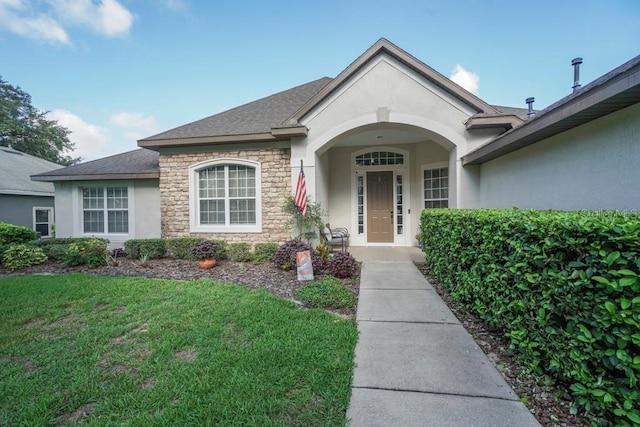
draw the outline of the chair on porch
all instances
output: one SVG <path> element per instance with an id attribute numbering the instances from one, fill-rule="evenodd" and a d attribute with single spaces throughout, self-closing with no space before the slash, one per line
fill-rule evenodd
<path id="1" fill-rule="evenodd" d="M 323 243 L 330 247 L 333 252 L 333 246 L 340 246 L 342 251 L 345 252 L 349 244 L 349 231 L 345 228 L 331 228 L 328 222 L 320 234 Z"/>

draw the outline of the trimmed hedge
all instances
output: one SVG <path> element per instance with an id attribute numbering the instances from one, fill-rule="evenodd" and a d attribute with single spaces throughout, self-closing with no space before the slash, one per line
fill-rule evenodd
<path id="1" fill-rule="evenodd" d="M 421 228 L 427 265 L 455 299 L 470 307 L 491 326 L 503 330 L 517 352 L 517 356 L 534 372 L 542 373 L 571 387 L 576 403 L 592 414 L 616 425 L 640 425 L 640 386 L 640 219 L 638 215 L 613 212 L 571 212 L 516 210 L 461 210 L 434 209 L 422 211 Z"/>
<path id="2" fill-rule="evenodd" d="M 228 243 L 227 248 L 228 257 L 231 261 L 238 262 L 253 262 L 254 256 L 251 244 L 247 243 Z"/>
<path id="3" fill-rule="evenodd" d="M 253 262 L 256 264 L 261 264 L 273 262 L 276 252 L 278 249 L 278 243 L 256 243 L 254 247 L 254 257 Z"/>
<path id="4" fill-rule="evenodd" d="M 160 238 L 151 238 L 149 239 L 133 239 L 129 240 L 124 243 L 125 251 L 128 258 L 138 259 L 144 256 L 150 259 L 155 259 L 162 258 L 166 255 L 167 249 L 165 240 Z"/>
<path id="5" fill-rule="evenodd" d="M 205 240 L 205 238 L 199 237 L 178 237 L 176 238 L 170 238 L 166 239 L 166 244 L 167 250 L 171 256 L 180 259 L 192 260 L 196 260 L 196 258 L 191 252 L 191 250 L 195 244 L 199 243 Z"/>
<path id="6" fill-rule="evenodd" d="M 0 222 L 0 245 L 20 244 L 27 243 L 37 238 L 36 232 L 28 228 L 23 226 L 19 226 L 12 224 L 4 223 Z"/>
<path id="7" fill-rule="evenodd" d="M 105 245 L 109 244 L 107 239 L 88 238 L 52 238 L 36 240 L 29 243 L 42 249 L 42 250 L 49 259 L 60 261 L 64 260 L 65 254 L 72 243 L 81 244 L 89 240 L 93 241 L 97 240 L 102 241 Z"/>

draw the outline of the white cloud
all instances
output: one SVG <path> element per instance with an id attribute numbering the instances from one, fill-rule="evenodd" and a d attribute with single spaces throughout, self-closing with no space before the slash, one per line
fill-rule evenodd
<path id="1" fill-rule="evenodd" d="M 9 31 L 22 36 L 38 40 L 43 40 L 47 42 L 69 44 L 69 38 L 63 27 L 53 18 L 44 14 L 30 14 L 27 2 L 22 0 L 0 0 L 0 28 L 4 28 Z"/>
<path id="2" fill-rule="evenodd" d="M 455 66 L 455 67 L 450 77 L 451 80 L 461 86 L 468 91 L 477 96 L 479 87 L 479 83 L 480 77 L 475 73 L 467 70 L 459 64 Z"/>
<path id="3" fill-rule="evenodd" d="M 57 121 L 59 125 L 63 126 L 71 131 L 69 138 L 75 145 L 75 149 L 72 155 L 74 157 L 80 156 L 84 161 L 99 158 L 104 154 L 109 138 L 108 129 L 88 123 L 78 116 L 68 111 L 60 109 L 56 109 L 48 113 L 49 118 Z"/>
<path id="4" fill-rule="evenodd" d="M 116 0 L 102 0 L 98 3 L 94 3 L 92 0 L 49 0 L 49 2 L 58 16 L 66 23 L 89 27 L 96 32 L 110 37 L 114 36 L 127 35 L 133 23 L 134 17 L 132 13 L 124 7 Z"/>
<path id="5" fill-rule="evenodd" d="M 58 43 L 69 44 L 70 42 L 66 26 L 83 26 L 89 28 L 99 34 L 109 37 L 127 35 L 134 21 L 134 15 L 116 0 L 101 0 L 97 2 L 90 0 L 49 0 L 45 2 L 34 0 L 0 0 L 0 27 L 15 34 L 51 43 Z M 46 3 L 51 7 L 46 9 Z"/>
<path id="6" fill-rule="evenodd" d="M 133 112 L 119 112 L 111 117 L 109 121 L 113 125 L 123 129 L 126 137 L 135 140 L 150 136 L 158 132 L 158 127 L 154 116 L 145 116 L 141 113 Z"/>

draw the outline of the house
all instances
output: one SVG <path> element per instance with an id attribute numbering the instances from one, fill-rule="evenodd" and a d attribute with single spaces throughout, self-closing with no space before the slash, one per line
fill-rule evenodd
<path id="1" fill-rule="evenodd" d="M 490 105 L 385 39 L 379 40 L 336 77 L 320 79 L 138 141 L 139 150 L 36 176 L 33 179 L 56 183 L 56 206 L 67 205 L 65 225 L 58 225 L 60 235 L 104 235 L 115 241 L 133 237 L 209 236 L 230 241 L 279 242 L 289 239 L 282 210 L 286 195 L 293 193 L 300 168 L 303 164 L 310 198 L 320 203 L 332 224 L 350 229 L 352 245 L 412 246 L 422 208 L 505 207 L 575 209 L 639 209 L 640 205 L 636 183 L 640 181 L 640 141 L 640 55 L 540 112 Z"/>
<path id="2" fill-rule="evenodd" d="M 0 146 L 0 222 L 8 223 L 27 227 L 40 233 L 42 237 L 49 237 L 52 232 L 52 225 L 54 221 L 54 184 L 46 182 L 35 182 L 30 179 L 30 175 L 41 173 L 62 168 L 62 166 L 27 154 L 8 147 Z"/>

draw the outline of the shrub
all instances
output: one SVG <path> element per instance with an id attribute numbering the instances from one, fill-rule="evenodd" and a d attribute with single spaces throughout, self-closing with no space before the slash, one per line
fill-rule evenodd
<path id="1" fill-rule="evenodd" d="M 227 248 L 228 256 L 230 260 L 237 262 L 250 262 L 254 259 L 251 246 L 249 243 L 230 243 Z"/>
<path id="2" fill-rule="evenodd" d="M 263 264 L 269 262 L 273 262 L 275 257 L 276 252 L 278 248 L 278 243 L 256 243 L 254 247 L 254 257 L 253 262 L 256 264 Z"/>
<path id="3" fill-rule="evenodd" d="M 2 264 L 8 269 L 13 270 L 22 269 L 34 265 L 40 264 L 46 261 L 47 257 L 41 249 L 39 248 L 23 244 L 15 244 L 8 247 L 2 254 Z"/>
<path id="4" fill-rule="evenodd" d="M 205 240 L 195 244 L 191 249 L 191 253 L 195 258 L 199 260 L 211 258 L 215 258 L 216 254 L 217 254 L 219 249 L 219 245 L 215 242 L 211 240 Z"/>
<path id="5" fill-rule="evenodd" d="M 339 278 L 348 278 L 357 275 L 359 270 L 357 261 L 347 252 L 340 252 L 335 254 L 329 262 L 327 269 L 328 274 L 332 275 Z"/>
<path id="6" fill-rule="evenodd" d="M 277 249 L 274 258 L 274 262 L 277 267 L 286 270 L 290 269 L 296 265 L 296 253 L 309 250 L 308 251 L 312 252 L 312 247 L 298 240 L 291 240 L 286 242 Z"/>
<path id="7" fill-rule="evenodd" d="M 28 241 L 36 240 L 37 235 L 36 232 L 26 227 L 5 223 L 0 223 L 0 245 L 20 244 L 30 242 Z"/>
<path id="8" fill-rule="evenodd" d="M 106 263 L 108 253 L 107 249 L 107 245 L 103 239 L 93 239 L 89 238 L 78 242 L 69 244 L 63 256 L 63 262 L 69 266 L 88 265 L 92 267 L 96 267 L 107 264 Z"/>
<path id="9" fill-rule="evenodd" d="M 325 276 L 323 279 L 301 287 L 295 291 L 295 297 L 306 304 L 312 307 L 327 308 L 354 308 L 355 300 L 354 294 L 341 283 L 337 278 L 330 276 Z"/>
<path id="10" fill-rule="evenodd" d="M 61 261 L 64 259 L 64 255 L 71 243 L 78 243 L 83 242 L 89 239 L 99 240 L 108 245 L 108 239 L 86 238 L 53 238 L 37 240 L 30 242 L 31 245 L 41 248 L 47 257 L 54 260 Z"/>
<path id="11" fill-rule="evenodd" d="M 165 240 L 167 249 L 170 255 L 176 258 L 180 259 L 195 260 L 196 258 L 191 254 L 191 249 L 195 244 L 205 240 L 204 238 L 192 237 L 180 237 L 178 238 L 169 238 Z"/>
<path id="12" fill-rule="evenodd" d="M 640 324 L 640 217 L 629 213 L 603 212 L 573 212 L 514 210 L 428 210 L 422 212 L 421 225 L 426 263 L 432 272 L 449 290 L 452 296 L 473 310 L 491 326 L 504 331 L 520 359 L 532 371 L 570 386 L 576 403 L 592 414 L 606 417 L 605 424 L 618 425 L 640 424 L 640 408 L 636 405 L 640 398 L 640 336 L 637 332 Z"/>
<path id="13" fill-rule="evenodd" d="M 135 259 L 141 258 L 143 255 L 148 259 L 154 259 L 163 258 L 166 253 L 166 244 L 164 239 L 156 238 L 151 239 L 135 239 L 129 240 L 124 243 L 126 253 L 128 257 Z"/>

